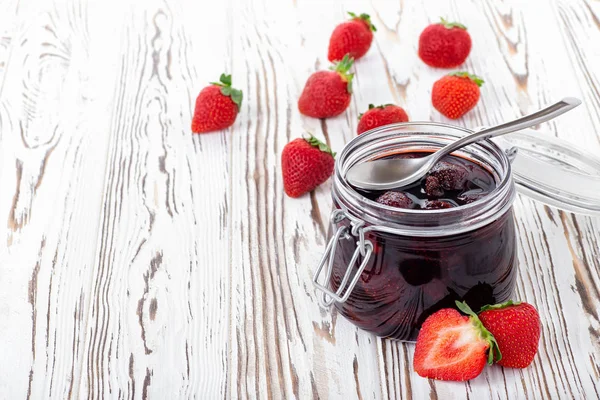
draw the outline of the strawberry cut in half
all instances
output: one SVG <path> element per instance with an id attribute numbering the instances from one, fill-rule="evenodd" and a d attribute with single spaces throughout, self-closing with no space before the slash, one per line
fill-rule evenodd
<path id="1" fill-rule="evenodd" d="M 466 381 L 477 377 L 482 371 L 486 363 L 490 364 L 501 359 L 500 351 L 494 337 L 483 325 L 475 313 L 470 309 L 466 303 L 456 301 L 456 305 L 466 316 L 453 309 L 448 308 L 440 310 L 428 317 L 423 324 L 418 336 L 413 363 L 415 371 L 422 377 L 450 381 Z"/>

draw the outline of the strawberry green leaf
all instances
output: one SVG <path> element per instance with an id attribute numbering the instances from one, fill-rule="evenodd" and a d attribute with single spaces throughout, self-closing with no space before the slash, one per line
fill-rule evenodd
<path id="1" fill-rule="evenodd" d="M 491 365 L 495 361 L 497 362 L 501 360 L 502 356 L 497 342 L 494 336 L 486 329 L 481 321 L 468 305 L 464 302 L 455 301 L 457 308 L 462 312 L 470 317 L 470 321 L 478 332 L 482 339 L 486 340 L 489 343 L 488 362 Z"/>
<path id="2" fill-rule="evenodd" d="M 470 316 L 474 316 L 477 317 L 477 316 L 467 304 L 463 301 L 464 302 L 455 301 L 455 303 L 458 309 L 465 314 Z"/>
<path id="3" fill-rule="evenodd" d="M 455 28 L 459 28 L 465 30 L 467 30 L 467 27 L 464 25 L 460 23 L 456 22 L 449 22 L 445 19 L 442 16 L 441 19 L 441 23 L 445 28 L 450 29 Z"/>
<path id="4" fill-rule="evenodd" d="M 370 30 L 374 32 L 378 30 L 376 28 L 371 22 L 370 15 L 365 13 L 360 13 L 362 14 L 358 15 L 352 12 L 348 12 L 348 13 L 352 18 L 353 19 L 360 19 L 364 21 L 369 26 Z"/>
<path id="5" fill-rule="evenodd" d="M 497 342 L 495 338 L 490 332 L 486 330 L 488 332 L 489 336 L 488 341 L 490 342 L 490 346 L 488 356 L 488 364 L 490 365 L 501 360 L 502 359 L 502 355 Z"/>
<path id="6" fill-rule="evenodd" d="M 243 92 L 240 90 L 236 89 L 232 89 L 231 92 L 231 99 L 239 106 L 237 107 L 241 107 L 242 102 L 243 98 Z"/>
<path id="7" fill-rule="evenodd" d="M 231 87 L 232 81 L 232 76 L 224 73 L 220 77 L 220 82 L 210 82 L 211 84 L 219 86 L 221 88 L 220 90 L 223 95 L 231 97 L 232 101 L 238 105 L 240 108 L 242 103 L 243 98 L 243 94 L 241 90 L 235 89 Z"/>
<path id="8" fill-rule="evenodd" d="M 347 82 L 347 89 L 348 93 L 352 94 L 352 81 L 354 74 L 348 73 L 354 62 L 354 59 L 347 54 L 346 54 L 341 61 L 331 66 L 330 69 L 338 73 L 342 79 Z"/>
<path id="9" fill-rule="evenodd" d="M 511 306 L 516 305 L 514 306 L 521 304 L 521 302 L 516 302 L 512 300 L 508 300 L 508 301 L 503 303 L 492 305 L 486 305 L 481 308 L 480 312 L 486 311 L 489 310 L 496 310 L 505 308 Z"/>
<path id="10" fill-rule="evenodd" d="M 223 73 L 220 77 L 220 81 L 221 81 L 223 85 L 227 86 L 231 86 L 232 82 L 232 77 L 231 75 L 227 75 Z"/>
<path id="11" fill-rule="evenodd" d="M 369 105 L 369 109 L 375 108 L 382 109 L 382 110 L 387 107 L 390 106 L 394 106 L 394 104 L 390 103 L 386 103 L 388 104 L 384 104 L 376 106 L 375 106 L 371 104 Z"/>
<path id="12" fill-rule="evenodd" d="M 220 77 L 220 82 L 210 82 L 210 84 L 211 84 L 223 87 L 230 87 L 232 83 L 232 76 L 224 73 L 222 73 Z"/>
<path id="13" fill-rule="evenodd" d="M 383 110 L 385 108 L 389 106 L 394 106 L 394 104 L 390 103 L 386 103 L 388 104 L 384 104 L 376 106 L 373 104 L 369 104 L 368 109 L 369 110 L 376 108 Z M 360 115 L 359 113 L 358 119 L 360 120 L 364 114 L 365 113 L 361 113 Z"/>
<path id="14" fill-rule="evenodd" d="M 336 153 L 332 151 L 328 145 L 322 142 L 311 134 L 308 134 L 310 135 L 304 137 L 304 141 L 305 139 L 311 146 L 316 147 L 320 150 L 331 155 L 334 159 L 336 154 Z"/>
<path id="15" fill-rule="evenodd" d="M 468 78 L 472 80 L 477 86 L 481 87 L 484 82 L 485 82 L 483 79 L 476 75 L 463 71 L 458 71 L 460 72 L 454 72 L 447 74 L 450 76 L 454 76 Z"/>
<path id="16" fill-rule="evenodd" d="M 330 69 L 339 73 L 343 76 L 347 74 L 353 65 L 354 61 L 354 59 L 348 54 L 346 54 L 342 59 L 342 60 L 334 64 L 330 67 Z"/>

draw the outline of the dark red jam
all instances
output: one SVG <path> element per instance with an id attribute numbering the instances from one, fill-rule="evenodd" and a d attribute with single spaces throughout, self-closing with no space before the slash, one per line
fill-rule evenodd
<path id="1" fill-rule="evenodd" d="M 512 208 L 490 224 L 474 230 L 449 236 L 432 237 L 402 236 L 378 232 L 369 232 L 365 237 L 374 244 L 374 250 L 366 267 L 347 301 L 343 303 L 335 303 L 341 314 L 358 326 L 380 336 L 404 340 L 415 340 L 421 325 L 428 316 L 441 308 L 454 307 L 455 300 L 464 300 L 477 312 L 481 306 L 508 300 L 514 288 L 516 275 L 516 240 Z M 418 183 L 394 193 L 358 191 L 370 199 L 395 207 L 419 209 L 428 209 L 458 207 L 486 197 L 496 186 L 494 178 L 487 170 L 473 162 L 449 155 L 432 172 Z M 333 272 L 330 283 L 337 290 L 356 248 L 356 237 L 351 240 L 341 240 L 335 253 Z M 423 153 L 409 153 L 405 157 L 420 157 Z M 360 256 L 354 267 L 354 274 L 362 260 Z"/>
<path id="2" fill-rule="evenodd" d="M 481 199 L 495 189 L 496 185 L 494 178 L 487 170 L 475 163 L 459 157 L 447 156 L 434 166 L 428 175 L 412 185 L 397 191 L 366 191 L 358 190 L 358 192 L 372 200 L 394 207 L 418 209 L 435 209 L 457 207 Z M 419 158 L 431 154 L 426 152 L 412 152 L 391 156 L 385 158 Z"/>

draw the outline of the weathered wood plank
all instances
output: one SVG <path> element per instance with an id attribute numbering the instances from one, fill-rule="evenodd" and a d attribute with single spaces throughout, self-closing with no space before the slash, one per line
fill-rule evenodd
<path id="1" fill-rule="evenodd" d="M 229 160 L 227 136 L 220 134 L 192 137 L 189 128 L 192 108 L 198 89 L 232 66 L 225 63 L 203 68 L 203 57 L 210 56 L 224 61 L 231 56 L 226 37 L 211 42 L 194 38 L 210 37 L 211 33 L 230 24 L 225 8 L 203 9 L 199 3 L 189 2 L 184 7 L 173 2 L 154 1 L 132 4 L 125 10 L 120 45 L 115 48 L 115 59 L 118 76 L 113 85 L 114 95 L 108 154 L 108 166 L 105 178 L 96 266 L 91 283 L 92 303 L 86 313 L 89 322 L 85 342 L 85 355 L 79 395 L 83 397 L 163 398 L 167 395 L 174 397 L 224 397 L 226 389 L 229 280 L 230 267 L 229 238 Z M 203 27 L 196 19 L 204 12 L 212 16 Z"/>
<path id="2" fill-rule="evenodd" d="M 268 5 L 256 0 L 235 11 L 234 19 L 240 23 L 234 29 L 234 53 L 238 54 L 237 65 L 247 71 L 244 89 L 248 102 L 240 121 L 243 130 L 232 137 L 233 153 L 245 156 L 234 160 L 231 173 L 233 181 L 242 183 L 233 189 L 232 199 L 233 219 L 232 246 L 233 264 L 242 266 L 242 271 L 232 276 L 232 306 L 235 318 L 232 325 L 231 390 L 232 397 L 285 398 L 325 397 L 337 393 L 356 397 L 358 389 L 367 394 L 370 384 L 361 382 L 361 378 L 352 385 L 339 378 L 337 371 L 342 370 L 350 377 L 367 375 L 375 379 L 378 371 L 356 369 L 357 359 L 367 358 L 374 366 L 375 354 L 362 355 L 353 335 L 345 335 L 336 343 L 336 318 L 328 315 L 318 304 L 311 283 L 311 272 L 319 258 L 318 250 L 323 244 L 330 204 L 327 188 L 320 188 L 316 194 L 297 201 L 287 198 L 283 193 L 279 154 L 287 141 L 300 136 L 306 130 L 323 135 L 320 121 L 302 118 L 298 115 L 296 100 L 308 74 L 314 70 L 315 58 L 302 58 L 311 46 L 310 28 L 300 27 L 300 23 L 318 24 L 323 22 L 304 18 L 301 3 L 296 10 L 291 3 L 272 2 Z M 336 351 L 341 347 L 353 350 L 346 353 Z M 282 35 L 271 35 L 274 30 Z M 348 326 L 352 333 L 356 328 Z M 309 245 L 316 242 L 319 247 Z"/>
<path id="3" fill-rule="evenodd" d="M 107 15 L 101 10 L 88 9 L 88 4 L 20 2 L 3 2 L 2 20 L 13 13 L 12 21 L 2 27 L 13 27 L 3 61 L 0 95 L 0 123 L 2 143 L 0 209 L 6 224 L 0 243 L 0 295 L 4 316 L 0 328 L 2 360 L 12 360 L 3 364 L 0 380 L 0 393 L 7 398 L 70 398 L 78 384 L 83 359 L 82 346 L 86 323 L 84 313 L 89 303 L 89 287 L 97 238 L 102 182 L 93 178 L 104 174 L 107 142 L 104 133 L 108 128 L 105 110 L 111 99 L 110 87 L 105 86 L 113 72 L 106 62 L 110 46 L 119 39 L 105 32 L 101 41 L 90 42 L 90 36 L 105 30 L 100 23 Z M 99 20 L 88 21 L 86 11 L 95 13 Z"/>

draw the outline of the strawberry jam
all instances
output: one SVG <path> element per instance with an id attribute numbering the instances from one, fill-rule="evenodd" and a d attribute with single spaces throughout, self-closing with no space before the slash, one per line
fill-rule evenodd
<path id="1" fill-rule="evenodd" d="M 481 306 L 505 301 L 511 296 L 516 277 L 516 242 L 512 208 L 510 207 L 482 226 L 449 235 L 427 236 L 393 234 L 385 232 L 367 232 L 364 237 L 373 244 L 373 251 L 348 300 L 334 303 L 341 314 L 358 326 L 379 336 L 405 340 L 415 340 L 421 325 L 428 316 L 440 309 L 454 306 L 456 300 L 464 300 L 476 312 Z M 388 207 L 410 210 L 422 214 L 448 212 L 453 209 L 468 208 L 473 202 L 487 202 L 497 185 L 496 178 L 479 164 L 459 157 L 448 156 L 439 163 L 419 182 L 398 190 L 374 192 L 356 191 L 366 199 Z M 352 236 L 351 240 L 340 240 L 334 256 L 333 271 L 329 282 L 333 290 L 338 289 L 356 248 L 357 238 Z M 393 157 L 421 157 L 428 153 L 411 152 Z M 359 255 L 352 271 L 354 275 L 364 258 Z M 349 225 L 347 219 L 338 225 Z"/>
<path id="2" fill-rule="evenodd" d="M 429 174 L 417 182 L 400 190 L 380 191 L 358 191 L 364 196 L 379 203 L 394 207 L 418 209 L 435 209 L 450 208 L 468 204 L 482 198 L 492 191 L 496 186 L 493 176 L 486 170 L 473 162 L 454 156 L 447 156 L 434 166 Z M 426 152 L 410 152 L 385 158 L 419 158 L 431 154 Z"/>

